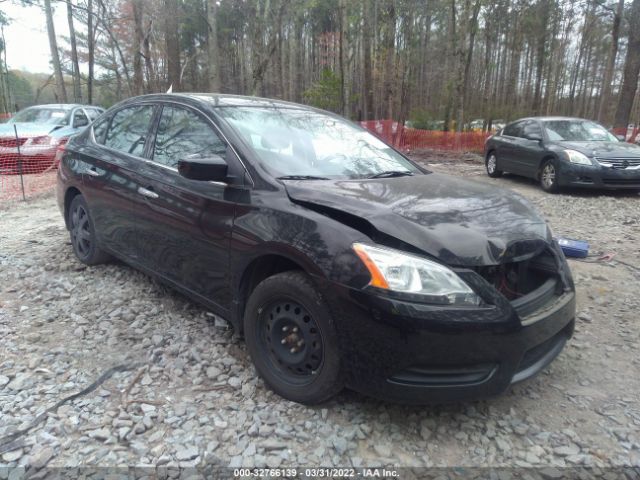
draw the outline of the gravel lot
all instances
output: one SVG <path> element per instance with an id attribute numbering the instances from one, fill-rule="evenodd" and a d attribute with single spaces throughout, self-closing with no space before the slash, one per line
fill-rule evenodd
<path id="1" fill-rule="evenodd" d="M 560 195 L 546 195 L 532 182 L 516 178 L 488 179 L 478 157 L 469 154 L 454 162 L 455 156 L 424 153 L 415 156 L 436 169 L 515 190 L 527 196 L 548 219 L 556 234 L 590 241 L 593 252 L 617 253 L 611 262 L 571 262 L 578 290 L 578 316 L 575 336 L 563 353 L 544 373 L 492 400 L 442 406 L 410 407 L 385 404 L 347 391 L 326 405 L 310 408 L 286 401 L 267 390 L 257 377 L 241 340 L 218 318 L 151 279 L 120 263 L 88 268 L 75 261 L 63 222 L 52 195 L 0 208 L 0 437 L 27 426 L 36 416 L 62 398 L 84 389 L 111 367 L 124 364 L 128 370 L 117 372 L 94 390 L 49 413 L 44 421 L 0 451 L 0 464 L 11 467 L 22 466 L 33 472 L 45 466 L 94 466 L 141 465 L 192 466 L 206 461 L 225 466 L 517 466 L 640 466 L 640 365 L 638 315 L 640 270 L 630 265 L 640 265 L 640 198 L 637 193 L 570 192 Z M 0 468 L 0 479 L 10 471 Z"/>

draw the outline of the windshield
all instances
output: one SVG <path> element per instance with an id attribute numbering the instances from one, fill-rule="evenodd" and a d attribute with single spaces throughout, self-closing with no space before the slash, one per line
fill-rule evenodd
<path id="1" fill-rule="evenodd" d="M 609 132 L 602 126 L 594 122 L 583 120 L 551 120 L 543 122 L 547 135 L 551 141 L 593 141 L 618 142 L 617 138 Z"/>
<path id="2" fill-rule="evenodd" d="M 287 176 L 333 178 L 364 178 L 389 172 L 400 174 L 416 174 L 421 172 L 416 166 L 365 130 L 345 120 L 309 110 L 292 108 L 226 107 L 216 109 L 221 116 L 227 120 L 253 149 L 266 169 L 278 177 Z"/>
<path id="3" fill-rule="evenodd" d="M 56 125 L 64 125 L 68 123 L 68 118 L 70 110 L 51 108 L 42 108 L 34 107 L 22 110 L 12 117 L 8 123 L 36 123 Z"/>

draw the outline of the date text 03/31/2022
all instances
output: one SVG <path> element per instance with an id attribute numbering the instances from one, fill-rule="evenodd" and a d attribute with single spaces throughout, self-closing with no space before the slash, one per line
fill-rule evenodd
<path id="1" fill-rule="evenodd" d="M 296 477 L 299 475 L 310 478 L 398 478 L 398 473 L 396 470 L 383 468 L 331 468 L 318 467 L 320 468 L 307 468 L 303 469 L 289 468 L 277 468 L 273 469 L 265 468 L 241 468 L 235 469 L 233 473 L 235 478 L 244 478 L 248 477 L 263 478 Z"/>

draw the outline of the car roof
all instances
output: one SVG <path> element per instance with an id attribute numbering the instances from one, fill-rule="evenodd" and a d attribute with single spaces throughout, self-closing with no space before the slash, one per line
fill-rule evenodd
<path id="1" fill-rule="evenodd" d="M 168 100 L 194 100 L 204 102 L 213 107 L 259 107 L 282 108 L 296 108 L 314 110 L 314 108 L 309 106 L 281 100 L 258 97 L 227 94 L 205 93 L 156 93 L 133 97 L 122 102 L 123 104 L 133 102 L 147 100 L 155 101 Z"/>
<path id="2" fill-rule="evenodd" d="M 25 110 L 29 108 L 55 109 L 70 110 L 78 107 L 97 108 L 102 109 L 102 107 L 92 105 L 74 104 L 50 104 L 34 105 L 25 108 Z"/>
<path id="3" fill-rule="evenodd" d="M 586 121 L 595 122 L 592 120 L 577 117 L 563 116 L 533 116 L 531 117 L 526 117 L 515 120 L 509 123 L 513 123 L 526 120 L 549 121 L 557 121 L 561 120 L 572 121 L 577 120 L 582 121 Z"/>

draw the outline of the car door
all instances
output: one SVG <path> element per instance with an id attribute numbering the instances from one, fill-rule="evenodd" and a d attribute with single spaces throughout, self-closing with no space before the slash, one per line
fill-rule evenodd
<path id="1" fill-rule="evenodd" d="M 494 137 L 496 140 L 496 154 L 498 161 L 498 169 L 512 173 L 518 173 L 518 168 L 514 161 L 516 154 L 518 140 L 521 130 L 522 122 L 515 122 L 506 126 L 503 130 L 501 135 Z"/>
<path id="2" fill-rule="evenodd" d="M 230 169 L 238 168 L 237 160 L 212 122 L 200 113 L 188 107 L 176 104 L 164 104 L 158 118 L 153 146 L 150 153 L 150 160 L 138 169 L 136 179 L 136 220 L 140 250 L 138 256 L 144 267 L 207 301 L 216 303 L 221 309 L 227 309 L 231 301 L 229 285 L 229 245 L 235 210 L 233 191 L 236 187 L 221 183 L 186 179 L 178 174 L 177 167 L 179 159 L 194 155 L 205 156 L 215 154 L 227 159 Z"/>
<path id="3" fill-rule="evenodd" d="M 78 153 L 78 170 L 82 173 L 83 191 L 91 213 L 99 243 L 109 250 L 135 261 L 138 251 L 136 247 L 136 231 L 134 198 L 137 194 L 136 190 L 137 186 L 132 176 L 139 164 L 145 162 L 143 157 L 148 140 L 155 108 L 152 104 L 125 107 L 117 111 L 112 115 L 102 119 L 93 126 L 88 138 Z"/>
<path id="4" fill-rule="evenodd" d="M 518 173 L 529 177 L 536 178 L 540 161 L 544 156 L 544 147 L 542 141 L 542 130 L 539 123 L 534 120 L 527 120 L 522 123 L 522 127 L 518 133 L 520 135 L 514 143 L 513 154 L 514 173 Z"/>

